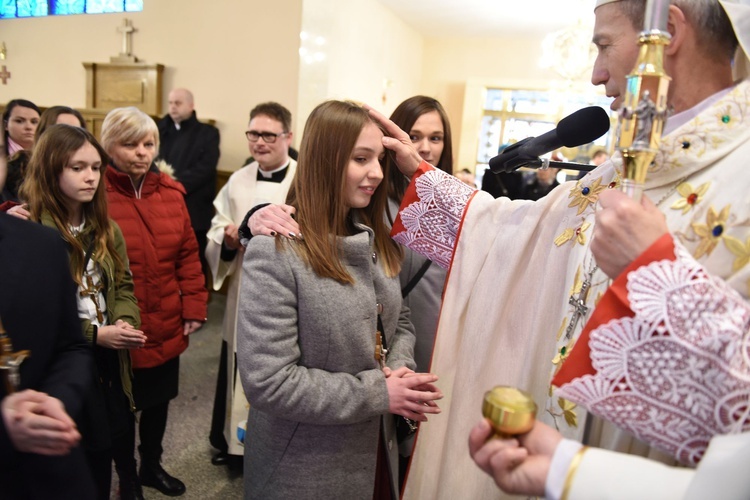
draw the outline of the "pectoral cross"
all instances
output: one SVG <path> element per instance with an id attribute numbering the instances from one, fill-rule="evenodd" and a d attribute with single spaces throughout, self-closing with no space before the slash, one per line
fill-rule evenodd
<path id="1" fill-rule="evenodd" d="M 20 384 L 20 375 L 19 368 L 24 359 L 30 355 L 30 350 L 25 350 L 14 352 L 11 340 L 4 328 L 0 320 L 0 370 L 7 395 L 16 391 Z"/>
<path id="2" fill-rule="evenodd" d="M 591 272 L 587 278 L 583 282 L 577 297 L 575 295 L 571 295 L 568 303 L 574 307 L 574 311 L 565 333 L 565 338 L 569 340 L 571 337 L 579 321 L 585 318 L 589 308 L 586 304 L 588 293 L 591 287 L 591 278 L 594 272 Z"/>
<path id="3" fill-rule="evenodd" d="M 85 274 L 86 285 L 79 293 L 81 297 L 89 296 L 94 304 L 96 312 L 97 320 L 101 325 L 104 320 L 103 315 L 99 301 L 99 294 L 103 287 L 101 283 L 95 285 L 90 274 Z"/>
<path id="4" fill-rule="evenodd" d="M 375 336 L 376 343 L 375 350 L 375 359 L 379 362 L 381 369 L 385 368 L 386 364 L 386 357 L 389 350 L 384 347 L 382 334 L 380 331 L 376 331 Z"/>

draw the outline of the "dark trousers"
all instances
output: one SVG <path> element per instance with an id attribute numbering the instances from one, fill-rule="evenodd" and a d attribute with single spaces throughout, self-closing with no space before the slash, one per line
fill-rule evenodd
<path id="1" fill-rule="evenodd" d="M 140 442 L 139 451 L 143 460 L 159 461 L 163 452 L 162 442 L 166 429 L 169 401 L 165 401 L 156 405 L 143 410 L 140 415 L 139 432 Z"/>
<path id="2" fill-rule="evenodd" d="M 124 433 L 112 438 L 112 448 L 94 451 L 86 449 L 86 458 L 97 489 L 97 499 L 106 500 L 110 498 L 112 461 L 114 461 L 119 477 L 122 481 L 128 478 L 133 478 L 137 477 L 136 462 L 134 457 L 135 437 L 135 423 L 133 414 L 128 411 L 128 417 L 129 421 L 128 430 Z"/>
<path id="3" fill-rule="evenodd" d="M 205 283 L 206 288 L 209 289 L 210 277 L 210 269 L 205 255 L 205 251 L 207 246 L 207 230 L 193 230 L 198 244 L 199 249 L 199 256 L 204 277 Z"/>
<path id="4" fill-rule="evenodd" d="M 98 498 L 95 493 L 95 485 L 83 451 L 80 446 L 73 449 L 70 454 L 62 456 L 47 456 L 23 453 L 15 453 L 10 463 L 0 463 L 0 497 L 4 500 L 29 500 L 44 499 L 77 500 L 91 500 Z M 105 497 L 109 499 L 109 491 Z"/>
<path id="5" fill-rule="evenodd" d="M 210 445 L 220 452 L 227 453 L 228 449 L 228 444 L 224 435 L 224 424 L 227 412 L 226 404 L 227 378 L 227 357 L 228 345 L 226 341 L 222 341 L 219 370 L 218 371 L 210 431 L 209 437 Z"/>

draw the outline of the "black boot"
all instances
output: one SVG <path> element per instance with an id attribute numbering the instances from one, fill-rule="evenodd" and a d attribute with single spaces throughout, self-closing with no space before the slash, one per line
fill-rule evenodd
<path id="1" fill-rule="evenodd" d="M 139 478 L 136 476 L 133 478 L 129 478 L 125 480 L 121 478 L 119 484 L 119 495 L 120 500 L 144 500 L 142 488 Z"/>
<path id="2" fill-rule="evenodd" d="M 142 455 L 140 469 L 140 479 L 142 485 L 155 488 L 165 495 L 170 496 L 179 496 L 185 493 L 186 488 L 183 482 L 167 473 L 162 467 L 159 459 L 145 458 Z"/>
<path id="3" fill-rule="evenodd" d="M 122 500 L 144 500 L 143 493 L 140 480 L 136 471 L 135 459 L 133 458 L 131 464 L 133 466 L 123 467 L 116 466 L 116 470 L 119 481 L 119 498 Z"/>

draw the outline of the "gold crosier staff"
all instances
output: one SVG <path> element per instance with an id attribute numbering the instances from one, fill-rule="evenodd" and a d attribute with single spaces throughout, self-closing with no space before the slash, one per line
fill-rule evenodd
<path id="1" fill-rule="evenodd" d="M 667 100 L 670 78 L 664 70 L 664 48 L 670 43 L 671 35 L 666 31 L 670 0 L 649 0 L 647 4 L 644 30 L 640 33 L 638 41 L 640 48 L 638 59 L 633 72 L 628 75 L 624 105 L 620 112 L 617 136 L 617 148 L 621 153 L 623 161 L 623 176 L 621 189 L 633 199 L 640 201 L 648 169 L 653 162 L 660 146 L 663 127 L 667 117 Z"/>
<path id="2" fill-rule="evenodd" d="M 621 189 L 632 198 L 640 201 L 647 173 L 658 151 L 664 124 L 667 116 L 667 97 L 670 79 L 664 70 L 664 47 L 669 44 L 671 37 L 666 29 L 670 0 L 648 0 L 643 31 L 639 34 L 638 43 L 640 47 L 639 55 L 633 72 L 627 76 L 626 96 L 620 113 L 617 137 L 617 148 L 623 157 L 623 175 Z M 499 386 L 486 392 L 482 406 L 482 415 L 490 420 L 497 436 L 503 437 L 528 432 L 533 426 L 537 407 L 529 394 L 514 388 Z"/>

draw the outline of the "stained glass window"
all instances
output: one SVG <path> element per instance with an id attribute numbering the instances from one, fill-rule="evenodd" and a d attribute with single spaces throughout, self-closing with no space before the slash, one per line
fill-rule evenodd
<path id="1" fill-rule="evenodd" d="M 137 12 L 143 10 L 143 0 L 0 0 L 0 19 L 9 18 L 36 17 L 52 15 L 91 14 L 121 12 Z"/>

